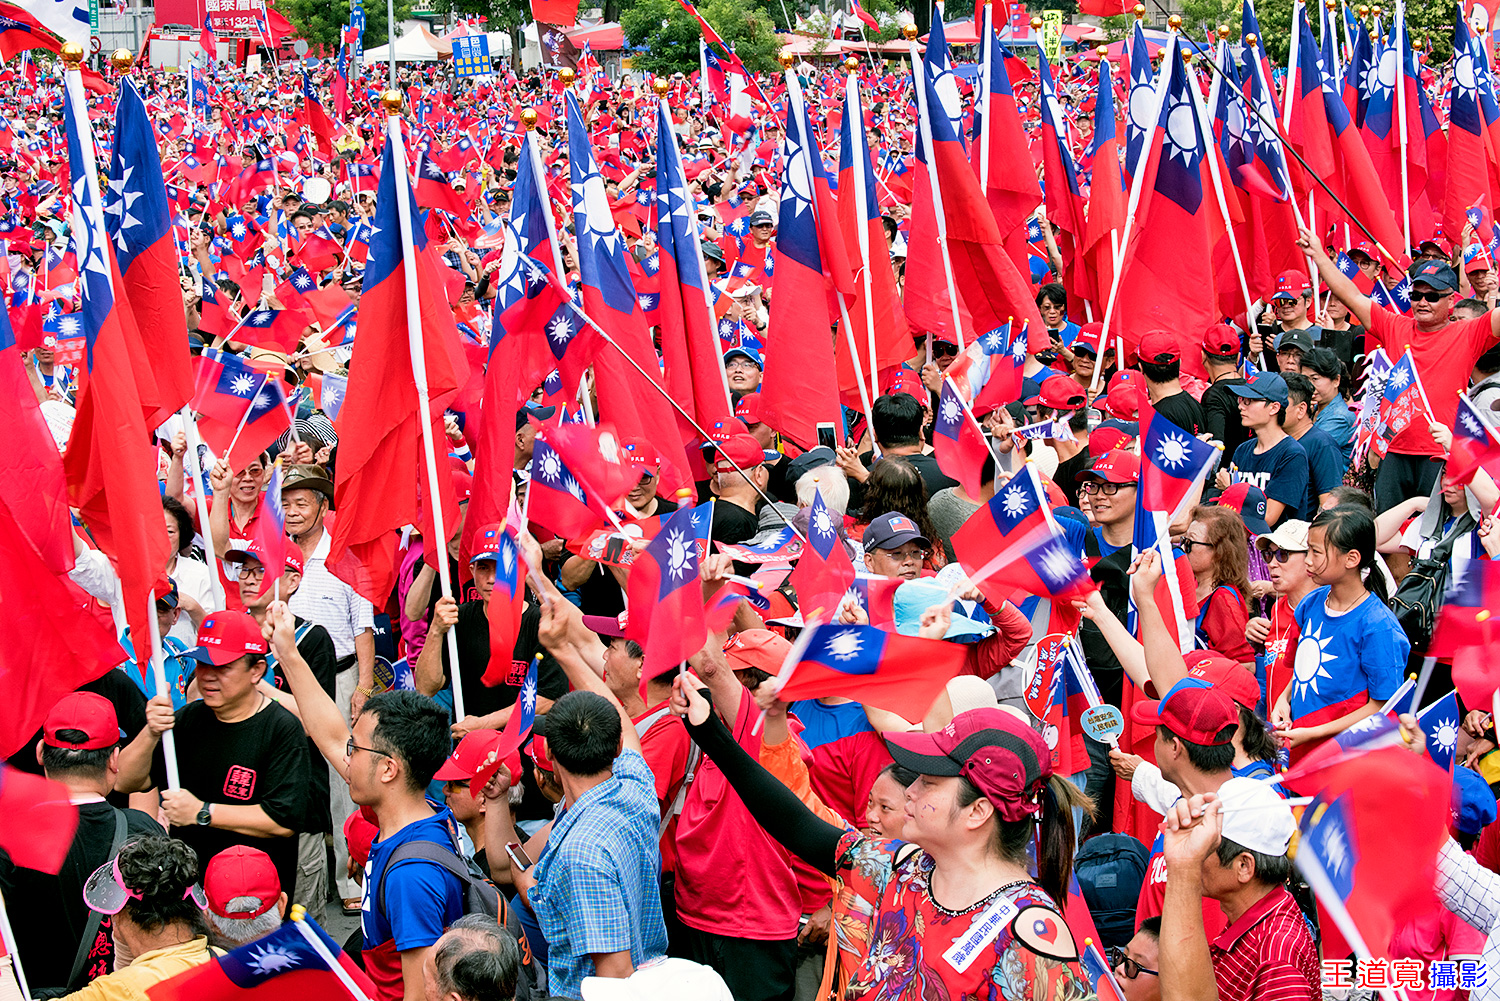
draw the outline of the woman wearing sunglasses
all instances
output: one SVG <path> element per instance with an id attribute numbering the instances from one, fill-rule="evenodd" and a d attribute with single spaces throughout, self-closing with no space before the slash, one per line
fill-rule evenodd
<path id="1" fill-rule="evenodd" d="M 72 1001 L 95 1001 L 144 996 L 150 987 L 211 959 L 203 910 L 207 903 L 198 882 L 200 875 L 196 853 L 185 842 L 163 836 L 146 836 L 127 842 L 115 857 L 95 871 L 84 885 L 83 895 L 87 907 L 110 917 L 118 953 L 134 957 L 129 965 L 92 981 L 86 987 L 66 997 Z"/>
<path id="2" fill-rule="evenodd" d="M 1306 562 L 1308 523 L 1300 520 L 1288 520 L 1271 533 L 1257 537 L 1256 544 L 1267 564 L 1276 599 L 1266 616 L 1258 616 L 1249 620 L 1245 632 L 1246 637 L 1257 649 L 1257 676 L 1263 692 L 1280 693 L 1291 680 L 1291 662 L 1281 657 L 1297 636 L 1294 615 L 1301 600 L 1317 586 L 1307 572 Z"/>

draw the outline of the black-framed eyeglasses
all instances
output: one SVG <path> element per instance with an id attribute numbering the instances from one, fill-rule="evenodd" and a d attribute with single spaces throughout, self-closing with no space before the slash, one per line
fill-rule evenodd
<path id="1" fill-rule="evenodd" d="M 351 758 L 356 750 L 361 750 L 385 756 L 392 756 L 387 752 L 382 751 L 373 748 L 357 745 L 352 737 L 347 741 L 346 748 L 346 757 Z"/>
<path id="2" fill-rule="evenodd" d="M 1186 554 L 1190 554 L 1195 547 L 1200 546 L 1207 546 L 1212 548 L 1213 544 L 1205 540 L 1185 539 L 1180 542 L 1178 547 Z"/>
<path id="3" fill-rule="evenodd" d="M 1116 483 L 1099 480 L 1088 480 L 1079 485 L 1082 492 L 1090 494 L 1101 494 L 1105 496 L 1113 496 L 1121 489 L 1127 487 L 1135 487 L 1136 483 Z"/>
<path id="4" fill-rule="evenodd" d="M 1302 551 L 1291 551 L 1279 548 L 1266 550 L 1264 554 L 1267 562 L 1285 563 L 1289 561 L 1293 556 L 1306 554 Z"/>
<path id="5" fill-rule="evenodd" d="M 1122 947 L 1114 947 L 1109 950 L 1109 957 L 1112 969 L 1118 970 L 1127 979 L 1136 979 L 1139 975 L 1144 974 L 1159 976 L 1159 971 L 1149 969 L 1142 966 L 1128 955 Z"/>
<path id="6" fill-rule="evenodd" d="M 938 357 L 951 355 L 956 356 L 958 350 L 956 345 L 944 342 L 934 342 L 933 349 L 933 356 Z"/>
<path id="7" fill-rule="evenodd" d="M 1411 291 L 1409 294 L 1411 303 L 1423 302 L 1432 303 L 1437 303 L 1451 293 L 1443 292 L 1423 292 Z"/>

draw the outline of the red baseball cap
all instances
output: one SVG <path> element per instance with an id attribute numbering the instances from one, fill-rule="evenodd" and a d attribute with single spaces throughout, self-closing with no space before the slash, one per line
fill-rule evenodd
<path id="1" fill-rule="evenodd" d="M 1041 810 L 1038 795 L 1052 774 L 1050 751 L 1040 733 L 1010 712 L 997 708 L 978 708 L 961 712 L 944 728 L 930 733 L 910 732 L 885 734 L 888 747 L 896 762 L 920 774 L 947 777 L 963 776 L 975 785 L 1005 821 L 1016 822 Z"/>
<path id="2" fill-rule="evenodd" d="M 1149 363 L 1160 364 L 1167 364 L 1180 358 L 1180 347 L 1177 335 L 1171 332 L 1159 330 L 1147 333 L 1142 338 L 1137 352 L 1140 359 Z"/>
<path id="3" fill-rule="evenodd" d="M 1200 679 L 1186 678 L 1175 683 L 1160 701 L 1138 701 L 1132 708 L 1132 718 L 1136 723 L 1149 726 L 1162 725 L 1179 738 L 1190 743 L 1211 746 L 1226 745 L 1232 741 L 1233 729 L 1239 722 L 1238 711 L 1231 696 Z"/>
<path id="4" fill-rule="evenodd" d="M 757 440 L 747 433 L 740 433 L 720 442 L 717 452 L 719 456 L 715 464 L 717 472 L 734 472 L 736 466 L 747 472 L 766 461 L 765 451 Z"/>
<path id="5" fill-rule="evenodd" d="M 921 381 L 920 374 L 910 369 L 901 368 L 896 371 L 886 391 L 887 395 L 905 392 L 925 405 L 931 399 L 928 391 Z"/>
<path id="6" fill-rule="evenodd" d="M 774 676 L 780 671 L 792 644 L 783 636 L 765 629 L 750 629 L 733 634 L 724 645 L 723 651 L 732 669 L 756 668 Z"/>
<path id="7" fill-rule="evenodd" d="M 759 392 L 746 394 L 740 398 L 733 415 L 747 426 L 763 423 L 761 408 L 763 398 Z"/>
<path id="8" fill-rule="evenodd" d="M 621 449 L 629 458 L 633 462 L 654 475 L 662 466 L 662 460 L 658 451 L 652 444 L 640 438 L 628 438 L 621 442 Z"/>
<path id="9" fill-rule="evenodd" d="M 732 417 L 713 422 L 705 430 L 708 438 L 711 442 L 722 443 L 739 434 L 745 434 L 748 430 L 744 423 L 736 418 Z"/>
<path id="10" fill-rule="evenodd" d="M 72 692 L 62 697 L 46 715 L 43 725 L 43 742 L 49 746 L 78 750 L 92 750 L 112 747 L 120 741 L 120 730 L 114 705 L 102 696 L 91 692 Z M 74 742 L 58 737 L 59 731 L 79 731 L 87 735 L 83 742 Z"/>
<path id="11" fill-rule="evenodd" d="M 1125 381 L 1108 392 L 1104 398 L 1104 410 L 1112 417 L 1122 420 L 1133 421 L 1138 419 L 1141 402 L 1146 396 L 1136 384 Z"/>
<path id="12" fill-rule="evenodd" d="M 1211 355 L 1222 356 L 1237 356 L 1240 349 L 1240 337 L 1236 331 L 1224 324 L 1216 323 L 1209 326 L 1205 332 L 1201 344 L 1203 351 Z"/>
<path id="13" fill-rule="evenodd" d="M 1134 440 L 1134 436 L 1119 427 L 1101 426 L 1093 430 L 1088 437 L 1088 450 L 1091 455 L 1101 455 L 1112 450 L 1122 449 Z"/>
<path id="14" fill-rule="evenodd" d="M 1071 346 L 1075 352 L 1081 348 L 1091 353 L 1097 357 L 1103 332 L 1103 324 L 1099 322 L 1093 322 L 1081 326 Z"/>
<path id="15" fill-rule="evenodd" d="M 1139 478 L 1139 459 L 1135 454 L 1118 449 L 1113 449 L 1096 458 L 1090 468 L 1075 475 L 1075 480 L 1080 482 L 1091 478 L 1119 484 L 1136 484 Z"/>
<path id="16" fill-rule="evenodd" d="M 379 827 L 369 819 L 362 808 L 352 812 L 343 825 L 343 831 L 350 858 L 356 865 L 362 868 L 368 861 L 373 841 L 378 835 Z"/>
<path id="17" fill-rule="evenodd" d="M 472 781 L 488 766 L 499 762 L 498 752 L 503 736 L 500 731 L 491 729 L 478 729 L 469 732 L 461 739 L 452 754 L 434 774 L 434 778 L 445 781 Z"/>
<path id="18" fill-rule="evenodd" d="M 1205 681 L 1227 695 L 1237 704 L 1253 710 L 1261 697 L 1260 686 L 1253 673 L 1228 656 L 1213 650 L 1196 650 L 1185 655 L 1188 678 Z"/>
<path id="19" fill-rule="evenodd" d="M 268 647 L 255 620 L 248 613 L 224 610 L 211 613 L 202 621 L 197 634 L 197 646 L 185 652 L 185 656 L 218 667 L 223 667 L 246 655 L 263 656 L 268 652 Z"/>
<path id="20" fill-rule="evenodd" d="M 1276 299 L 1280 298 L 1295 299 L 1311 292 L 1311 280 L 1308 271 L 1288 270 L 1278 275 L 1275 284 L 1275 290 L 1271 298 Z"/>
<path id="21" fill-rule="evenodd" d="M 1037 405 L 1054 410 L 1075 410 L 1086 405 L 1088 398 L 1083 387 L 1073 379 L 1065 376 L 1054 376 L 1041 383 L 1037 394 L 1024 400 L 1025 405 Z"/>
<path id="22" fill-rule="evenodd" d="M 224 555 L 225 563 L 242 564 L 252 558 L 264 566 L 269 566 L 272 562 L 265 551 L 265 547 L 259 539 L 253 539 L 242 549 L 232 550 Z M 304 559 L 300 547 L 289 539 L 285 539 L 285 547 L 283 555 L 285 568 L 301 575 L 304 571 Z"/>
<path id="23" fill-rule="evenodd" d="M 1120 369 L 1111 376 L 1106 386 L 1106 392 L 1112 392 L 1121 386 L 1127 384 L 1140 386 L 1145 377 L 1136 369 Z"/>
<path id="24" fill-rule="evenodd" d="M 258 917 L 277 905 L 282 890 L 275 864 L 265 852 L 247 846 L 237 845 L 223 850 L 211 858 L 204 871 L 203 888 L 210 912 L 223 918 L 244 920 Z M 245 897 L 253 898 L 259 902 L 253 909 L 229 911 L 230 901 Z"/>

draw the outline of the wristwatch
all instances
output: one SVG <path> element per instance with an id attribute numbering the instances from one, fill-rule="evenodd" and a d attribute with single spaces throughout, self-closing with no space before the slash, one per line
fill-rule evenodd
<path id="1" fill-rule="evenodd" d="M 211 810 L 211 805 L 205 802 L 196 815 L 196 823 L 200 826 L 211 826 L 211 821 L 212 817 Z"/>

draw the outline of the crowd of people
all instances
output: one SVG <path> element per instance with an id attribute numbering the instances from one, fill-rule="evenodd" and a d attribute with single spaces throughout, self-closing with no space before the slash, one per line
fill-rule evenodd
<path id="1" fill-rule="evenodd" d="M 1277 275 L 1248 312 L 1201 329 L 1109 330 L 1081 315 L 1056 227 L 1040 218 L 1027 277 L 1045 337 L 1027 336 L 1012 399 L 963 401 L 983 450 L 956 463 L 941 443 L 953 384 L 998 361 L 973 335 L 903 327 L 902 354 L 814 440 L 799 440 L 760 390 L 794 320 L 777 308 L 780 229 L 796 199 L 782 184 L 785 121 L 768 110 L 738 136 L 690 78 L 667 86 L 709 312 L 726 417 L 677 424 L 686 445 L 609 434 L 621 400 L 596 390 L 619 356 L 601 351 L 579 387 L 552 373 L 511 401 L 485 394 L 483 419 L 454 403 L 439 426 L 431 485 L 451 485 L 458 507 L 438 539 L 430 511 L 389 536 L 395 586 L 373 597 L 340 544 L 342 403 L 379 377 L 360 345 L 379 318 L 354 318 L 382 240 L 379 92 L 368 84 L 331 143 L 300 109 L 327 87 L 287 68 L 185 75 L 137 67 L 132 78 L 159 133 L 190 350 L 203 363 L 192 412 L 237 364 L 287 401 L 278 439 L 246 450 L 254 407 L 218 448 L 183 414 L 151 429 L 168 557 L 153 592 L 156 636 L 131 636 L 122 568 L 84 515 L 74 520 L 67 586 L 80 614 L 112 625 L 120 657 L 47 706 L 8 768 L 45 775 L 76 808 L 77 827 L 57 872 L 0 860 L 9 974 L 36 996 L 107 1000 L 191 995 L 195 969 L 279 971 L 271 938 L 300 923 L 360 919 L 325 959 L 346 991 L 378 1001 L 581 998 L 585 1001 L 1096 998 L 1290 1001 L 1403 989 L 1408 998 L 1500 997 L 1500 888 L 1499 759 L 1491 700 L 1464 701 L 1465 656 L 1433 647 L 1438 620 L 1500 556 L 1500 436 L 1500 287 L 1478 226 L 1419 242 L 1406 269 L 1341 228 L 1300 232 L 1301 266 Z M 638 78 L 579 82 L 607 198 L 575 233 L 563 84 L 541 73 L 457 81 L 444 70 L 402 69 L 420 215 L 435 256 L 455 335 L 479 382 L 503 339 L 544 334 L 501 324 L 523 223 L 512 197 L 536 150 L 565 286 L 588 285 L 600 225 L 617 229 L 643 311 L 660 261 L 654 95 Z M 0 89 L 8 319 L 50 446 L 63 450 L 91 379 L 76 321 L 91 297 L 68 165 L 61 76 L 30 64 Z M 1401 863 L 1425 884 L 1382 912 L 1380 880 L 1353 862 L 1378 839 L 1358 830 L 1345 870 L 1317 877 L 1299 857 L 1334 797 L 1312 799 L 1286 772 L 1354 761 L 1372 730 L 1413 761 L 1446 753 L 1443 810 L 1382 823 L 1440 832 Z M 899 311 L 908 247 L 918 239 L 909 168 L 916 116 L 903 75 L 878 67 L 867 140 L 878 164 L 882 269 Z M 1021 516 L 1030 483 L 1076 587 L 1033 587 L 976 566 L 974 537 Z M 583 531 L 559 529 L 556 463 L 583 433 L 616 478 Z M 1158 510 L 1163 433 L 1213 445 L 1214 457 L 1171 510 Z M 811 658 L 836 675 L 873 635 L 892 650 L 828 694 L 782 697 Z M 1396 393 L 1397 358 L 1418 372 L 1426 394 L 1411 420 L 1385 422 Z M 836 102 L 809 100 L 825 156 L 840 153 Z M 240 330 L 267 309 L 298 328 L 283 344 Z M 810 96 L 841 87 L 837 74 L 803 65 L 789 73 Z M 671 424 L 686 401 L 663 391 L 631 402 Z M 1071 113 L 1099 76 L 1084 68 L 1061 86 Z M 691 615 L 658 617 L 684 572 Z M 1073 696 L 1115 717 L 1110 733 L 1081 719 Z M 701 510 L 700 548 L 674 537 Z M 517 102 L 550 109 L 530 132 Z M 1408 311 L 1371 294 L 1406 286 Z M 196 86 L 220 98 L 194 114 Z"/>

